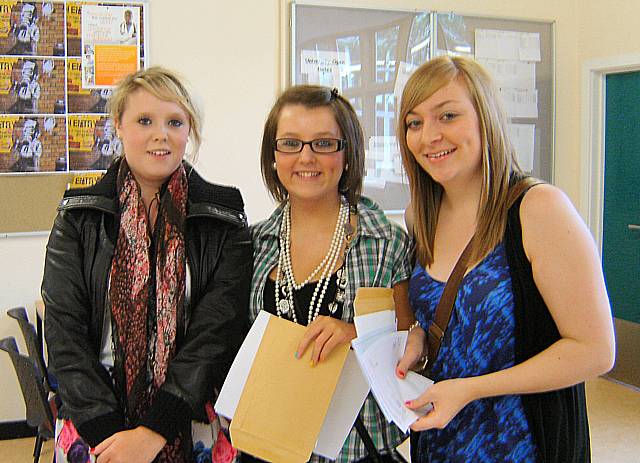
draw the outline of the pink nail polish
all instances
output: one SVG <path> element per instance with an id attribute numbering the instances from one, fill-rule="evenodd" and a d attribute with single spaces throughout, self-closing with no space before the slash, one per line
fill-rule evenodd
<path id="1" fill-rule="evenodd" d="M 405 377 L 405 373 L 401 371 L 398 372 L 398 373 L 400 377 L 404 378 Z"/>
<path id="2" fill-rule="evenodd" d="M 405 404 L 406 406 L 410 406 L 412 402 L 410 401 L 406 401 Z"/>

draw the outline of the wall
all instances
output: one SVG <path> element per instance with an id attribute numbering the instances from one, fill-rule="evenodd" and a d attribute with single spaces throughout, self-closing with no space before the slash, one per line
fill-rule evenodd
<path id="1" fill-rule="evenodd" d="M 161 64 L 180 70 L 190 82 L 198 100 L 205 110 L 204 141 L 197 166 L 204 176 L 217 182 L 237 185 L 243 191 L 250 220 L 254 222 L 267 216 L 273 206 L 260 180 L 258 152 L 263 122 L 281 84 L 281 48 L 286 46 L 287 34 L 281 22 L 287 7 L 285 0 L 246 0 L 242 2 L 226 1 L 190 0 L 178 9 L 175 0 L 152 0 L 149 9 L 150 64 Z M 556 182 L 578 204 L 580 191 L 580 118 L 575 109 L 579 106 L 581 60 L 593 57 L 617 54 L 624 37 L 639 44 L 635 23 L 640 14 L 640 2 L 619 0 L 601 3 L 594 0 L 539 1 L 467 0 L 398 0 L 392 6 L 407 9 L 433 9 L 468 14 L 556 21 Z M 46 237 L 24 237 L 20 238 L 0 238 L 0 311 L 21 304 L 31 307 L 38 296 Z M 25 414 L 20 400 L 3 400 L 0 406 L 0 421 L 20 420 Z M 379 8 L 391 8 L 388 0 L 329 0 L 314 3 Z M 12 374 L 0 374 L 0 396 L 19 397 L 19 391 Z M 19 335 L 10 320 L 0 317 L 0 336 Z M 10 372 L 10 364 L 6 358 L 0 358 L 0 372 Z M 624 9 L 622 14 L 608 9 L 612 3 Z M 624 30 L 624 34 L 606 34 L 613 23 L 615 32 Z"/>

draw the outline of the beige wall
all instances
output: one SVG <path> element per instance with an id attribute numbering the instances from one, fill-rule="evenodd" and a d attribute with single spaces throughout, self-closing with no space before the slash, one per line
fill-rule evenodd
<path id="1" fill-rule="evenodd" d="M 267 216 L 273 206 L 260 180 L 258 153 L 262 124 L 280 86 L 281 48 L 286 46 L 287 35 L 280 23 L 286 0 L 247 0 L 243 2 L 228 1 L 188 0 L 193 9 L 177 8 L 175 0 L 152 0 L 150 7 L 150 63 L 163 65 L 180 70 L 189 81 L 205 112 L 204 141 L 197 166 L 205 177 L 218 182 L 237 185 L 243 191 L 250 220 L 254 222 Z M 620 0 L 604 2 L 593 0 L 510 0 L 438 0 L 434 1 L 414 0 L 328 0 L 314 3 L 378 8 L 431 9 L 461 13 L 514 18 L 556 20 L 556 183 L 565 190 L 577 205 L 580 198 L 580 114 L 576 110 L 580 104 L 580 69 L 585 59 L 637 52 L 632 47 L 640 42 L 636 24 L 640 14 L 640 2 Z M 46 237 L 23 237 L 19 238 L 0 238 L 0 311 L 24 303 L 32 309 L 34 300 L 38 297 Z M 25 413 L 9 361 L 3 355 L 0 359 L 0 421 L 22 420 Z M 12 323 L 3 316 L 0 320 L 0 336 L 19 335 Z"/>
<path id="2" fill-rule="evenodd" d="M 581 63 L 590 59 L 597 59 L 620 55 L 635 54 L 640 54 L 640 0 L 608 0 L 604 2 L 600 0 L 577 0 L 580 7 L 578 45 L 578 57 Z"/>

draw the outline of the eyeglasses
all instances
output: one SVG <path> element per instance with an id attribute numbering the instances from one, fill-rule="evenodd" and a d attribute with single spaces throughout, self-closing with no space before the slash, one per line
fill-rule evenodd
<path id="1" fill-rule="evenodd" d="M 275 140 L 276 144 L 276 150 L 281 153 L 288 154 L 300 153 L 303 149 L 305 145 L 310 145 L 312 151 L 321 154 L 328 154 L 340 151 L 346 146 L 346 139 L 322 138 L 316 139 L 309 141 L 304 141 L 293 138 L 281 138 Z"/>

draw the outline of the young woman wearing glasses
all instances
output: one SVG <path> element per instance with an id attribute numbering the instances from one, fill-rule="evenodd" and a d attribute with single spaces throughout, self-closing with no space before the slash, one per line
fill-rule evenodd
<path id="1" fill-rule="evenodd" d="M 407 298 L 407 282 L 410 273 L 408 237 L 398 226 L 388 220 L 373 201 L 360 196 L 364 166 L 363 133 L 353 108 L 337 91 L 318 86 L 296 86 L 284 92 L 276 102 L 265 124 L 261 152 L 262 175 L 269 192 L 280 204 L 268 219 L 252 227 L 255 259 L 250 310 L 253 319 L 261 309 L 309 327 L 292 358 L 300 357 L 306 349 L 312 349 L 312 362 L 323 362 L 337 345 L 348 343 L 356 336 L 353 320 L 353 301 L 356 289 L 362 286 L 393 287 L 399 327 L 406 329 L 413 321 Z M 394 447 L 403 439 L 400 431 L 386 422 L 372 396 L 366 400 L 359 417 L 374 445 L 367 448 L 354 426 L 337 461 L 355 461 L 368 458 L 374 451 L 390 457 Z M 251 457 L 244 455 L 242 461 L 254 461 Z M 312 461 L 322 461 L 314 456 Z"/>

